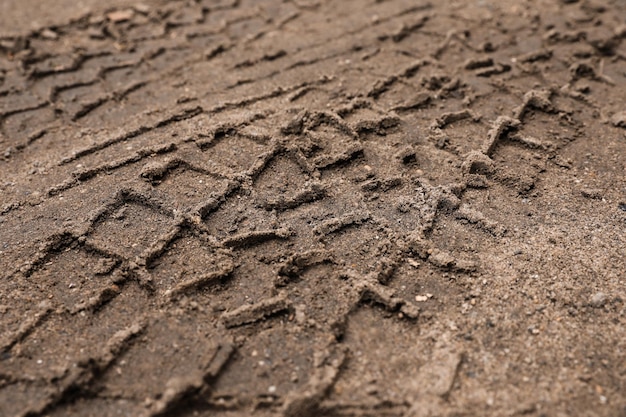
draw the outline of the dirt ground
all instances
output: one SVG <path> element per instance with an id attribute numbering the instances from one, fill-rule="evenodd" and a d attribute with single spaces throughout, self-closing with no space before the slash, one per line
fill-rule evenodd
<path id="1" fill-rule="evenodd" d="M 418 0 L 220 0 L 128 2 L 6 0 L 0 4 L 0 416 L 398 416 L 626 416 L 626 2 L 619 0 L 434 1 Z"/>

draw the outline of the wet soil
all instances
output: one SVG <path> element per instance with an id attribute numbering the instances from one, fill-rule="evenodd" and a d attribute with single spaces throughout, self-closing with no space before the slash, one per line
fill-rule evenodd
<path id="1" fill-rule="evenodd" d="M 84 2 L 77 8 L 8 1 L 0 49 L 0 416 L 504 416 L 626 416 L 626 4 L 618 0 L 519 1 L 297 0 L 184 1 L 100 4 Z"/>

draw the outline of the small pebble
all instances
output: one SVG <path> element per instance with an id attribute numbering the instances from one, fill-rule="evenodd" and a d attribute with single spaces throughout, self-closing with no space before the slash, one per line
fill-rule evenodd
<path id="1" fill-rule="evenodd" d="M 150 7 L 147 5 L 143 3 L 138 3 L 133 6 L 133 9 L 139 13 L 144 14 L 148 14 L 150 11 Z"/>
<path id="2" fill-rule="evenodd" d="M 540 332 L 541 331 L 534 326 L 529 326 L 528 329 L 529 332 L 534 335 L 538 335 Z"/>
<path id="3" fill-rule="evenodd" d="M 415 268 L 419 268 L 420 265 L 419 262 L 416 261 L 412 259 L 408 259 L 407 262 L 409 265 Z"/>
<path id="4" fill-rule="evenodd" d="M 42 38 L 50 40 L 54 40 L 58 39 L 58 34 L 52 30 L 48 29 L 44 29 L 40 34 Z"/>
<path id="5" fill-rule="evenodd" d="M 611 117 L 611 122 L 614 126 L 626 128 L 626 111 L 622 111 L 615 114 Z"/>
<path id="6" fill-rule="evenodd" d="M 378 389 L 376 385 L 368 385 L 365 390 L 366 394 L 370 395 L 374 395 L 378 394 Z"/>
<path id="7" fill-rule="evenodd" d="M 118 23 L 130 20 L 134 15 L 134 11 L 131 9 L 128 9 L 124 10 L 119 10 L 111 12 L 106 15 L 107 19 L 111 21 L 111 22 Z"/>
<path id="8" fill-rule="evenodd" d="M 593 199 L 601 200 L 602 198 L 602 190 L 593 188 L 585 188 L 581 190 L 581 192 L 582 196 L 586 198 Z"/>
<path id="9" fill-rule="evenodd" d="M 602 307 L 606 304 L 607 300 L 607 296 L 606 294 L 602 292 L 598 292 L 592 296 L 590 301 L 590 305 L 595 308 L 600 308 Z"/>

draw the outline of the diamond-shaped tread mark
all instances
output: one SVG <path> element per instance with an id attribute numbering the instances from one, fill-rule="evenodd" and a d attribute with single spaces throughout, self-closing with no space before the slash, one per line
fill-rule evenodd
<path id="1" fill-rule="evenodd" d="M 105 102 L 106 93 L 100 84 L 94 84 L 71 88 L 58 94 L 57 99 L 57 107 L 61 109 L 71 116 L 73 117 L 83 112 L 88 112 L 90 108 L 94 108 Z"/>
<path id="2" fill-rule="evenodd" d="M 284 325 L 277 325 L 246 338 L 246 344 L 242 347 L 225 372 L 213 387 L 212 402 L 228 405 L 229 399 L 237 399 L 241 401 L 261 402 L 271 404 L 277 397 L 282 397 L 304 385 L 307 381 L 312 371 L 313 353 L 312 347 L 321 345 L 323 341 L 316 338 L 313 332 L 289 332 Z"/>
<path id="3" fill-rule="evenodd" d="M 95 227 L 94 231 L 87 239 L 88 243 L 130 259 L 139 255 L 157 241 L 159 236 L 171 228 L 174 224 L 174 220 L 145 205 L 129 201 L 106 215 Z"/>
<path id="4" fill-rule="evenodd" d="M 36 317 L 43 317 L 51 306 L 47 301 L 47 295 L 38 289 L 34 291 L 26 288 L 29 283 L 25 282 L 16 286 L 2 291 L 2 304 L 0 304 L 0 347 L 5 344 L 10 342 L 14 335 L 18 334 L 27 324 L 29 318 L 31 323 L 38 321 Z M 5 304 L 5 300 L 12 300 L 11 304 Z"/>
<path id="5" fill-rule="evenodd" d="M 266 254 L 280 254 L 285 253 L 286 249 L 281 241 L 269 241 L 257 246 L 249 247 L 244 250 L 235 252 L 234 257 L 237 261 L 238 265 L 223 286 L 218 288 L 219 292 L 219 305 L 219 310 L 231 311 L 247 304 L 255 304 L 274 296 L 276 292 L 274 282 L 271 278 L 262 279 L 262 277 L 276 277 L 278 268 L 274 259 Z"/>
<path id="6" fill-rule="evenodd" d="M 336 330 L 335 326 L 341 323 L 344 318 L 350 311 L 356 301 L 352 288 L 353 284 L 348 280 L 342 278 L 336 273 L 334 265 L 328 264 L 320 264 L 309 267 L 299 277 L 291 277 L 286 286 L 290 289 L 295 286 L 298 291 L 290 291 L 292 294 L 290 298 L 294 306 L 296 323 L 301 326 L 312 326 L 328 332 Z"/>
<path id="7" fill-rule="evenodd" d="M 465 296 L 463 290 L 456 287 L 449 287 L 446 277 L 450 275 L 450 268 L 443 268 L 430 262 L 412 258 L 408 258 L 397 267 L 387 285 L 394 291 L 397 297 L 408 303 L 415 305 L 420 311 L 431 314 L 445 311 L 445 306 L 455 303 L 462 304 Z M 435 251 L 435 257 L 439 253 Z"/>
<path id="8" fill-rule="evenodd" d="M 189 207 L 207 200 L 211 198 L 221 195 L 226 191 L 228 184 L 227 180 L 218 178 L 208 175 L 186 168 L 178 168 L 166 175 L 156 186 L 158 190 L 167 194 L 177 207 Z"/>
<path id="9" fill-rule="evenodd" d="M 119 290 L 112 280 L 110 274 L 118 264 L 118 260 L 79 249 L 70 249 L 55 255 L 29 277 L 29 281 L 38 287 L 47 298 L 70 311 L 75 311 L 95 303 L 102 294 L 107 291 L 113 295 Z"/>
<path id="10" fill-rule="evenodd" d="M 355 193 L 352 185 L 344 181 L 343 185 L 339 183 L 334 183 L 332 188 L 326 189 L 324 197 L 312 202 L 295 207 L 293 209 L 277 212 L 278 222 L 282 225 L 288 225 L 294 231 L 294 235 L 290 237 L 289 242 L 294 253 L 323 249 L 323 247 L 319 240 L 318 228 L 330 220 L 332 223 L 338 214 L 351 213 L 360 206 L 362 197 L 359 193 Z"/>
<path id="11" fill-rule="evenodd" d="M 39 404 L 45 402 L 49 394 L 46 389 L 50 385 L 42 381 L 37 383 L 18 382 L 13 384 L 4 385 L 0 387 L 0 415 L 5 416 L 13 416 L 24 415 L 28 408 L 27 404 Z"/>
<path id="12" fill-rule="evenodd" d="M 230 254 L 224 250 L 209 246 L 207 242 L 190 235 L 183 235 L 168 246 L 164 254 L 152 261 L 148 267 L 153 278 L 153 282 L 158 291 L 169 292 L 192 287 L 198 288 L 211 282 L 203 281 L 204 277 L 209 281 L 213 278 L 218 279 L 223 274 L 227 274 L 232 263 Z"/>
<path id="13" fill-rule="evenodd" d="M 269 210 L 273 209 L 284 210 L 292 208 L 304 203 L 316 200 L 323 196 L 323 189 L 299 164 L 290 157 L 281 155 L 272 159 L 260 174 L 255 181 L 255 189 L 257 193 L 257 203 L 263 207 Z"/>
<path id="14" fill-rule="evenodd" d="M 497 167 L 494 178 L 506 186 L 511 188 L 521 195 L 525 194 L 534 189 L 540 173 L 545 169 L 544 165 L 519 147 L 511 146 L 499 148 L 493 158 Z"/>
<path id="15" fill-rule="evenodd" d="M 319 168 L 325 168 L 340 163 L 344 163 L 355 158 L 362 153 L 363 149 L 361 145 L 346 129 L 341 127 L 324 123 L 320 123 L 311 130 L 307 130 L 305 136 L 299 139 L 299 144 L 306 157 L 310 159 L 313 164 Z"/>
<path id="16" fill-rule="evenodd" d="M 73 315 L 53 313 L 18 344 L 8 351 L 3 361 L 3 373 L 16 378 L 43 379 L 48 380 L 61 377 L 79 362 L 98 357 L 109 339 L 117 332 L 128 327 L 140 316 L 146 312 L 148 304 L 147 295 L 136 286 L 126 285 L 121 293 L 96 311 Z"/>
<path id="17" fill-rule="evenodd" d="M 382 192 L 377 194 L 377 198 L 368 202 L 369 209 L 379 218 L 383 219 L 390 228 L 402 235 L 413 232 L 422 233 L 431 227 L 436 216 L 437 205 L 437 201 L 429 194 L 428 190 L 420 185 L 408 184 L 405 186 L 396 188 Z"/>
<path id="18" fill-rule="evenodd" d="M 400 112 L 408 112 L 415 111 L 428 106 L 432 104 L 434 94 L 426 92 L 421 88 L 419 88 L 412 83 L 400 82 L 392 85 L 377 98 L 377 103 L 384 108 L 390 108 Z"/>
<path id="19" fill-rule="evenodd" d="M 376 225 L 368 222 L 361 224 L 355 223 L 332 233 L 322 239 L 326 247 L 333 255 L 334 260 L 343 268 L 355 271 L 361 274 L 367 274 L 376 272 L 379 265 L 373 261 L 384 257 L 392 252 L 394 245 L 389 239 L 383 229 Z"/>
<path id="20" fill-rule="evenodd" d="M 516 133 L 509 135 L 509 139 L 531 149 L 543 150 L 563 147 L 578 137 L 577 127 L 571 122 L 569 122 L 555 114 L 535 110 L 525 112 L 523 120 Z"/>
<path id="21" fill-rule="evenodd" d="M 24 112 L 18 113 L 8 117 L 4 122 L 3 131 L 5 137 L 9 143 L 3 143 L 2 146 L 24 146 L 28 144 L 29 139 L 41 132 L 40 127 L 45 124 L 55 120 L 55 115 L 53 109 L 46 107 Z"/>
<path id="22" fill-rule="evenodd" d="M 210 320 L 203 319 L 199 320 L 197 316 L 161 316 L 152 320 L 143 336 L 126 351 L 119 356 L 99 380 L 97 385 L 105 397 L 139 398 L 153 400 L 159 398 L 168 389 L 168 383 L 196 375 L 201 380 L 215 355 L 221 340 L 212 328 Z"/>
<path id="23" fill-rule="evenodd" d="M 488 134 L 488 127 L 476 122 L 469 118 L 453 122 L 440 129 L 438 129 L 430 135 L 429 140 L 431 144 L 440 149 L 446 150 L 457 155 L 464 155 L 471 151 L 475 151 L 480 150 L 485 138 Z"/>
<path id="24" fill-rule="evenodd" d="M 368 403 L 372 401 L 372 396 L 393 403 L 403 403 L 408 388 L 413 385 L 411 380 L 423 364 L 423 344 L 418 340 L 419 335 L 408 321 L 399 320 L 394 316 L 386 317 L 377 309 L 364 306 L 355 311 L 349 318 L 343 340 L 353 354 L 342 371 L 331 394 L 331 400 L 346 401 L 358 403 Z"/>
<path id="25" fill-rule="evenodd" d="M 269 150 L 269 146 L 263 144 L 233 132 L 231 133 L 224 133 L 216 138 L 205 147 L 204 150 L 208 157 L 210 163 L 224 167 L 227 173 L 238 173 L 246 171 L 253 166 L 258 157 Z"/>
<path id="26" fill-rule="evenodd" d="M 275 213 L 266 210 L 257 206 L 252 196 L 245 191 L 231 196 L 216 210 L 208 214 L 205 222 L 210 234 L 221 240 L 241 234 L 258 231 L 273 230 L 278 229 L 279 224 Z"/>
<path id="27" fill-rule="evenodd" d="M 81 249 L 68 249 L 52 256 L 41 267 L 37 269 L 27 278 L 16 278 L 11 285 L 4 289 L 6 297 L 15 301 L 9 306 L 0 306 L 0 334 L 7 335 L 15 332 L 23 326 L 26 320 L 42 313 L 47 308 L 59 308 L 73 312 L 92 304 L 96 304 L 98 299 L 108 292 L 114 293 L 117 289 L 108 275 L 115 267 L 118 262 L 113 259 L 93 254 Z"/>

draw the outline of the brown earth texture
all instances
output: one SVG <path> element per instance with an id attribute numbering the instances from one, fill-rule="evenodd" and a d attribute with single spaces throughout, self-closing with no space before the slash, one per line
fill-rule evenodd
<path id="1" fill-rule="evenodd" d="M 264 417 L 363 416 L 415 417 L 492 416 L 626 416 L 626 1 L 596 0 L 203 0 L 128 2 L 4 0 L 0 20 L 0 416 L 260 416 Z"/>

